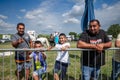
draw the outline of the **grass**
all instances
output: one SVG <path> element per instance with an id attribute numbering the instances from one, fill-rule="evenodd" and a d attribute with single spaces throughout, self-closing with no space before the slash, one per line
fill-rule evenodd
<path id="1" fill-rule="evenodd" d="M 16 68 L 14 60 L 14 55 L 7 57 L 0 57 L 0 80 L 16 80 L 15 71 Z M 80 62 L 80 58 L 81 56 L 80 51 L 69 51 L 70 57 L 70 64 L 68 68 L 67 76 L 68 76 L 66 80 L 82 80 L 80 79 L 81 77 Z M 112 58 L 113 50 L 107 50 L 106 53 L 106 63 L 103 67 L 102 65 L 100 79 L 103 80 L 109 80 L 112 68 L 111 67 L 112 63 L 111 62 Z M 47 53 L 47 61 L 48 67 L 47 71 L 49 72 L 48 78 L 49 80 L 53 80 L 53 75 L 52 71 L 53 69 L 56 56 L 56 51 L 50 51 L 45 53 Z M 0 44 L 0 48 L 13 48 L 10 43 L 3 43 L 5 44 Z M 71 47 L 74 48 L 76 47 L 76 42 L 71 42 Z M 45 80 L 47 80 L 46 78 Z"/>

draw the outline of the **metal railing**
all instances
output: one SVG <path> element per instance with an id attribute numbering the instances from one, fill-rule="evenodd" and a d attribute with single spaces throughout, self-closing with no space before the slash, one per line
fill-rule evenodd
<path id="1" fill-rule="evenodd" d="M 14 51 L 31 51 L 42 50 L 40 49 L 0 49 L 0 80 L 16 80 L 15 69 L 16 71 L 16 65 L 14 59 Z M 81 57 L 81 51 L 85 50 L 88 51 L 93 49 L 84 49 L 74 48 L 70 48 L 69 50 L 68 48 L 70 60 L 70 64 L 68 68 L 67 75 L 67 76 L 66 80 L 82 80 L 81 71 L 81 67 L 80 69 L 81 65 L 80 59 Z M 111 73 L 112 67 L 112 59 L 115 52 L 115 50 L 119 50 L 120 48 L 111 48 L 104 50 L 106 51 L 105 55 L 106 55 L 105 59 L 106 63 L 105 65 L 101 67 L 101 70 L 99 80 L 110 80 Z M 47 73 L 48 71 L 47 75 L 44 80 L 53 80 L 53 72 L 54 64 L 56 57 L 57 53 L 55 52 L 59 50 L 58 49 L 54 49 L 56 48 L 49 50 L 49 51 L 46 49 L 41 49 L 45 51 L 46 51 L 47 57 Z M 32 74 L 33 68 L 32 66 L 31 72 L 31 76 L 32 78 Z M 9 51 L 9 55 L 5 55 L 8 54 L 7 51 L 8 53 Z M 30 79 L 33 80 L 33 78 Z"/>

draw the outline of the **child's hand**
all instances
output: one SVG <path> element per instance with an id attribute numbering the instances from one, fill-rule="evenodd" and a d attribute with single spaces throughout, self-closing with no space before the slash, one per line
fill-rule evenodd
<path id="1" fill-rule="evenodd" d="M 66 49 L 70 48 L 71 47 L 67 45 L 66 47 L 65 45 Z"/>
<path id="2" fill-rule="evenodd" d="M 67 49 L 64 47 L 62 47 L 61 50 L 64 51 Z"/>
<path id="3" fill-rule="evenodd" d="M 62 47 L 61 50 L 64 51 L 66 50 L 66 47 Z"/>
<path id="4" fill-rule="evenodd" d="M 46 49 L 49 50 L 50 50 L 54 47 L 51 46 Z"/>
<path id="5" fill-rule="evenodd" d="M 62 47 L 61 50 L 65 51 L 66 50 L 70 47 L 68 46 L 64 46 L 66 47 Z"/>
<path id="6" fill-rule="evenodd" d="M 44 59 L 48 58 L 46 57 L 46 53 L 45 52 L 41 52 L 43 56 Z"/>

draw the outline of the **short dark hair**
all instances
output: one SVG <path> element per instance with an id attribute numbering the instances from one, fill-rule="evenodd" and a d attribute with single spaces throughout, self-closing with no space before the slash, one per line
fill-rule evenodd
<path id="1" fill-rule="evenodd" d="M 100 24 L 99 20 L 95 19 L 91 20 L 90 19 L 89 26 L 90 24 L 90 23 L 96 21 L 99 26 L 100 26 Z"/>
<path id="2" fill-rule="evenodd" d="M 18 23 L 17 26 L 18 29 L 19 25 L 21 25 L 25 27 L 25 24 L 23 23 Z"/>
<path id="3" fill-rule="evenodd" d="M 42 44 L 40 40 L 39 42 L 38 40 L 33 43 L 37 44 Z"/>
<path id="4" fill-rule="evenodd" d="M 66 37 L 67 36 L 63 33 L 62 32 L 59 36 L 59 37 L 62 36 Z"/>

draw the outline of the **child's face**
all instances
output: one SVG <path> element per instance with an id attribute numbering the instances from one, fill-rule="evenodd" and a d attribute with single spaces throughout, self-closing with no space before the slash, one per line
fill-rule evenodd
<path id="1" fill-rule="evenodd" d="M 35 43 L 34 48 L 41 48 L 43 46 L 40 44 L 36 44 Z M 35 52 L 39 53 L 41 51 L 38 50 Z"/>
<path id="2" fill-rule="evenodd" d="M 35 44 L 34 48 L 39 48 L 43 46 L 40 44 Z"/>
<path id="3" fill-rule="evenodd" d="M 66 42 L 66 37 L 64 36 L 60 36 L 59 39 L 60 43 L 62 44 Z"/>

